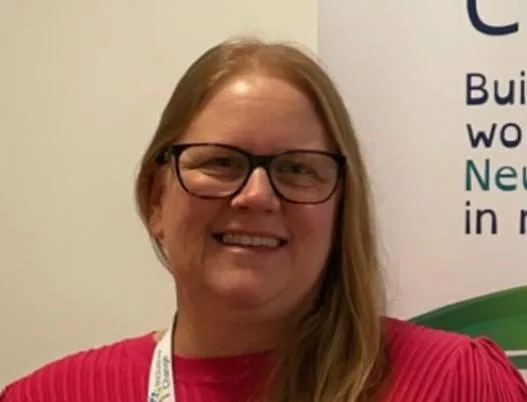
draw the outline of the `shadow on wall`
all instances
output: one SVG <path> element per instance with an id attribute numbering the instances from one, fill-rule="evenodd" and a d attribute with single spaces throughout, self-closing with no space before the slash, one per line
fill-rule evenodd
<path id="1" fill-rule="evenodd" d="M 410 321 L 424 326 L 451 331 L 468 335 L 474 337 L 482 336 L 491 338 L 501 346 L 507 353 L 514 365 L 521 370 L 527 370 L 527 286 L 521 286 L 454 303 L 413 318 Z"/>

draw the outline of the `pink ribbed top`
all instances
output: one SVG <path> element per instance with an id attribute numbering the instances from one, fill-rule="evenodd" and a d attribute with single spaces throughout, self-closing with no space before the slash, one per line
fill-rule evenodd
<path id="1" fill-rule="evenodd" d="M 389 392 L 386 396 L 385 402 L 527 402 L 527 386 L 518 371 L 513 368 L 505 354 L 490 339 L 473 339 L 463 336 L 425 328 L 401 321 L 390 319 L 386 321 L 388 326 L 388 346 L 392 369 Z M 56 361 L 9 385 L 0 396 L 0 402 L 146 402 L 149 367 L 155 346 L 152 333 L 143 336 L 125 340 L 99 348 L 81 352 Z M 201 359 L 175 357 L 174 364 L 177 402 L 244 402 L 259 389 L 269 363 L 268 356 L 264 353 L 232 357 Z"/>

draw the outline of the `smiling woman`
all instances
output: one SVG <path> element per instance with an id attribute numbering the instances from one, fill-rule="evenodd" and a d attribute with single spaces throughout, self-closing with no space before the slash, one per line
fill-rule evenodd
<path id="1" fill-rule="evenodd" d="M 138 209 L 159 256 L 175 280 L 177 309 L 167 331 L 140 336 L 63 358 L 10 385 L 0 399 L 4 402 L 38 401 L 129 402 L 267 401 L 272 402 L 423 402 L 436 401 L 479 402 L 524 401 L 527 397 L 527 387 L 504 353 L 491 341 L 443 332 L 385 317 L 380 264 L 378 260 L 367 176 L 358 143 L 344 103 L 328 76 L 315 60 L 289 44 L 244 40 L 222 43 L 209 50 L 193 64 L 179 82 L 163 114 L 157 130 L 144 155 L 135 186 Z"/>

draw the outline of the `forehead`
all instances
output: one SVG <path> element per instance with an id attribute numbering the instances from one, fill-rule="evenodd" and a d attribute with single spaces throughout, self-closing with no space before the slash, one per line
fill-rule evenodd
<path id="1" fill-rule="evenodd" d="M 240 146 L 258 152 L 277 152 L 289 149 L 328 149 L 329 142 L 322 124 L 310 100 L 300 91 L 285 81 L 260 75 L 248 75 L 231 80 L 218 91 L 194 120 L 183 139 L 184 142 L 217 142 Z"/>

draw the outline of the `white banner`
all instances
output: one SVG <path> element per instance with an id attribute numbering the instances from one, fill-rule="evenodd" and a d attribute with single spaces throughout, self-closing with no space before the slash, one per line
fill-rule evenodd
<path id="1" fill-rule="evenodd" d="M 374 188 L 391 293 L 392 313 L 400 317 L 472 335 L 490 335 L 508 351 L 514 363 L 522 369 L 527 369 L 527 12 L 527 0 L 483 0 L 397 1 L 321 0 L 319 4 L 320 22 L 319 53 L 343 93 L 365 152 Z"/>

